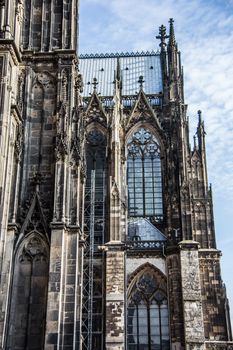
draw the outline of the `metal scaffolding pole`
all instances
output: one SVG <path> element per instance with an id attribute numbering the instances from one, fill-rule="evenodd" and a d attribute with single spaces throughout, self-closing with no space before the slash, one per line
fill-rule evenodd
<path id="1" fill-rule="evenodd" d="M 92 350 L 92 325 L 93 291 L 93 271 L 94 249 L 94 236 L 95 214 L 95 170 L 91 170 L 91 188 L 86 188 L 85 199 L 86 204 L 84 218 L 85 222 L 86 246 L 84 252 L 83 294 L 83 305 L 82 328 L 82 350 Z"/>
<path id="2" fill-rule="evenodd" d="M 94 248 L 94 238 L 95 216 L 95 170 L 92 170 L 91 177 L 91 188 L 90 219 L 90 238 L 89 259 L 89 281 L 88 312 L 88 350 L 92 350 L 92 317 L 93 297 L 93 270 Z"/>

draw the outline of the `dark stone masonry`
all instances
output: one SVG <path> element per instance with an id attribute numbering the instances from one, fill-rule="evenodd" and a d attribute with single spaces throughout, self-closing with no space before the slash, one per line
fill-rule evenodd
<path id="1" fill-rule="evenodd" d="M 187 108 L 184 100 L 181 58 L 175 36 L 174 21 L 170 18 L 168 30 L 162 25 L 157 36 L 160 53 L 152 52 L 88 55 L 78 55 L 78 0 L 2 0 L 0 6 L 0 348 L 8 350 L 199 350 L 232 350 L 233 346 L 227 296 L 220 272 L 220 252 L 216 247 L 213 212 L 212 191 L 208 184 L 205 147 L 205 129 L 201 111 L 199 111 L 195 147 L 190 147 Z"/>

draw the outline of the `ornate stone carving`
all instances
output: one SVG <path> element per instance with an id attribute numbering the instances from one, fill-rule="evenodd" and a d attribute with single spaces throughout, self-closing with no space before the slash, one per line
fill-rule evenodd
<path id="1" fill-rule="evenodd" d="M 29 261 L 34 259 L 37 260 L 42 260 L 47 261 L 48 257 L 48 254 L 45 243 L 44 243 L 39 235 L 39 233 L 35 232 L 36 233 L 31 233 L 29 237 L 25 239 L 25 242 L 22 251 L 21 255 L 19 257 L 19 261 L 22 262 Z"/>
<path id="2" fill-rule="evenodd" d="M 23 129 L 22 125 L 19 125 L 17 129 L 16 139 L 15 142 L 15 146 L 14 150 L 15 152 L 16 160 L 19 161 L 21 157 L 23 145 Z"/>
<path id="3" fill-rule="evenodd" d="M 57 131 L 56 142 L 55 154 L 57 160 L 62 159 L 66 158 L 65 157 L 68 153 L 68 140 L 67 136 L 68 124 L 66 106 L 66 104 L 62 103 L 58 115 L 57 113 L 56 126 Z"/>

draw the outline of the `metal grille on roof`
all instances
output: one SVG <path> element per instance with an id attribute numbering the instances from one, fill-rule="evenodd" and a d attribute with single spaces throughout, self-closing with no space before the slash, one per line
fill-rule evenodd
<path id="1" fill-rule="evenodd" d="M 117 65 L 117 60 L 119 60 L 122 78 L 122 96 L 132 96 L 137 94 L 139 90 L 139 84 L 138 82 L 139 76 L 143 76 L 144 84 L 144 92 L 149 95 L 158 94 L 162 92 L 162 77 L 160 55 L 154 52 L 150 53 L 145 53 L 128 54 L 102 55 L 104 54 L 96 55 L 80 55 L 80 71 L 83 76 L 84 88 L 83 96 L 87 97 L 91 95 L 93 91 L 93 78 L 96 78 L 98 82 L 97 91 L 103 97 L 109 97 L 113 96 L 114 90 L 114 78 Z"/>

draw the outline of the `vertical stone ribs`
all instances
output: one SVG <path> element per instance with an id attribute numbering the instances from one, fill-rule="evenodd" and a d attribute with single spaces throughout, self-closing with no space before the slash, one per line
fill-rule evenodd
<path id="1" fill-rule="evenodd" d="M 37 74 L 36 73 L 32 83 L 30 80 L 30 74 L 27 75 L 27 84 L 31 85 L 29 94 L 28 95 L 28 102 L 27 109 L 28 115 L 26 119 L 25 130 L 25 139 L 24 155 L 23 159 L 24 163 L 23 182 L 20 207 L 23 207 L 26 200 L 30 200 L 31 193 L 34 192 L 36 183 L 40 182 L 40 191 L 48 217 L 51 218 L 52 214 L 51 210 L 53 197 L 54 159 L 54 135 L 55 137 L 54 126 L 55 96 L 56 91 L 55 78 L 49 72 L 42 72 Z"/>
<path id="2" fill-rule="evenodd" d="M 22 350 L 26 348 L 37 350 L 42 350 L 44 342 L 45 322 L 48 274 L 48 265 L 49 257 L 48 246 L 43 237 L 36 232 L 29 235 L 20 245 L 16 254 L 15 259 L 14 275 L 12 289 L 10 315 L 7 343 L 7 348 L 17 349 Z"/>
<path id="3" fill-rule="evenodd" d="M 215 250 L 211 251 L 203 251 L 199 252 L 200 262 L 200 266 L 201 288 L 203 304 L 203 309 L 205 332 L 205 338 L 207 339 L 220 341 L 225 339 L 231 340 L 231 331 L 229 325 L 229 312 L 227 303 L 227 299 L 225 289 L 221 279 L 220 262 L 220 252 Z"/>
<path id="4" fill-rule="evenodd" d="M 75 32 L 77 27 L 76 20 L 76 13 L 77 7 L 76 0 L 56 0 L 52 1 L 46 0 L 26 0 L 24 5 L 25 11 L 23 31 L 23 49 L 28 50 L 44 52 L 51 51 L 54 49 L 76 49 L 76 38 L 71 35 L 77 36 Z"/>
<path id="5" fill-rule="evenodd" d="M 121 246 L 117 247 L 112 244 L 107 248 L 106 257 L 106 350 L 117 349 L 121 350 L 125 349 L 124 343 L 125 331 L 124 327 L 125 309 L 125 252 L 121 250 Z"/>
<path id="6" fill-rule="evenodd" d="M 179 255 L 171 252 L 167 257 L 168 281 L 168 288 L 169 308 L 170 320 L 171 324 L 170 333 L 172 343 L 183 346 L 184 346 L 184 333 L 183 318 L 182 299 L 181 279 L 180 262 Z"/>

